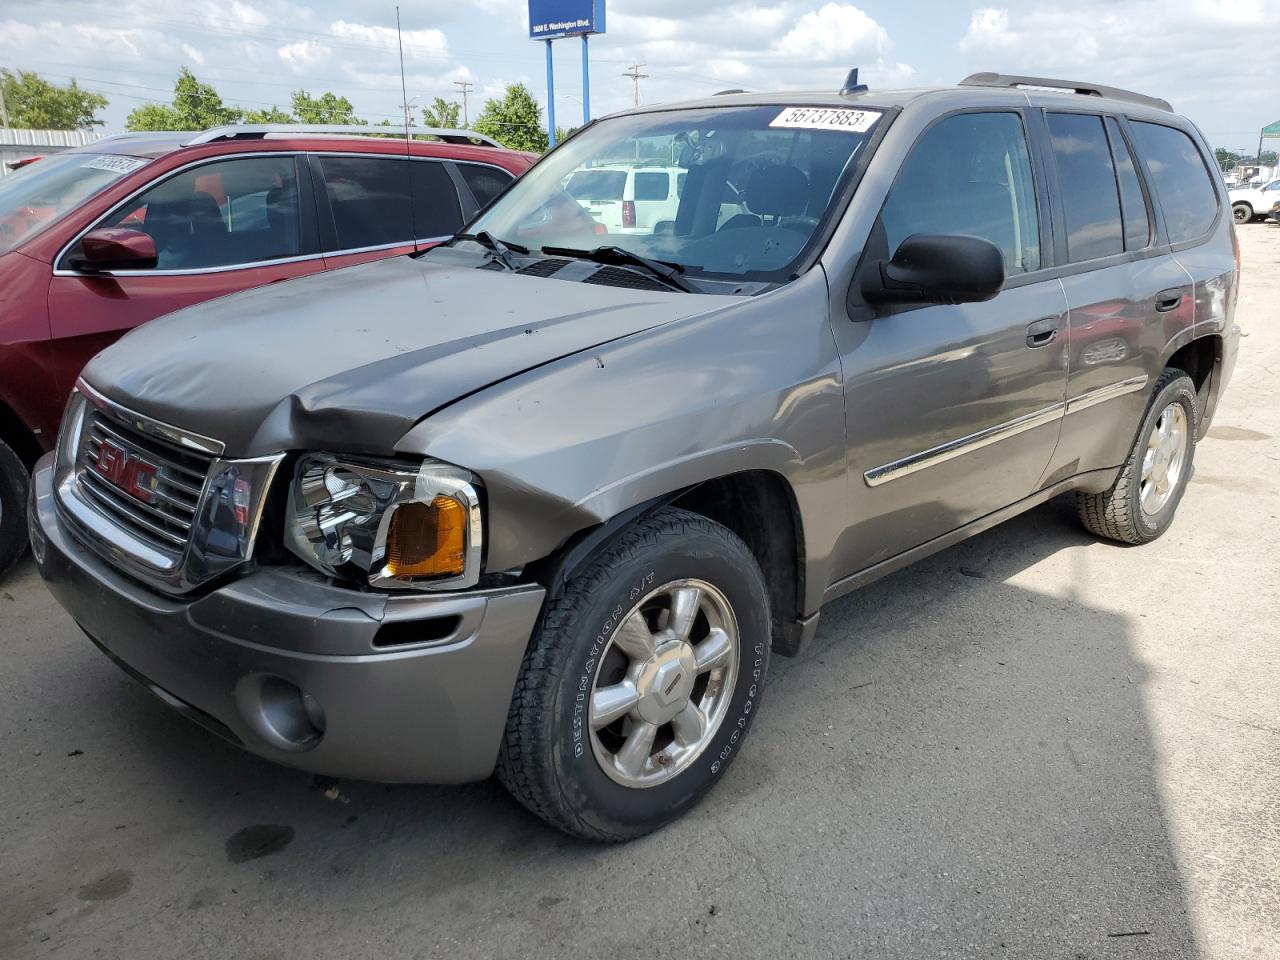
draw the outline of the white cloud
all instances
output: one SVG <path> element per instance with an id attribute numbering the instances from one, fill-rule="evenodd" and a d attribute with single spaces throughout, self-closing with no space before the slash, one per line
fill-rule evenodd
<path id="1" fill-rule="evenodd" d="M 815 62 L 829 62 L 835 59 L 847 64 L 858 60 L 877 61 L 882 60 L 890 45 L 888 32 L 857 6 L 832 2 L 802 16 L 795 26 L 781 39 L 778 49 L 785 55 L 803 57 Z"/>
<path id="2" fill-rule="evenodd" d="M 184 43 L 181 48 L 185 55 L 194 63 L 202 66 L 205 62 L 205 58 L 202 52 L 196 48 L 188 44 Z"/>
<path id="3" fill-rule="evenodd" d="M 396 50 L 398 46 L 397 32 L 394 28 L 356 23 L 340 20 L 330 24 L 329 32 L 335 37 L 383 47 L 389 50 Z M 416 55 L 441 56 L 448 54 L 448 43 L 444 33 L 438 29 L 403 30 L 402 36 L 406 58 Z"/>
<path id="4" fill-rule="evenodd" d="M 301 71 L 312 68 L 328 59 L 330 52 L 329 47 L 315 41 L 305 40 L 281 46 L 276 50 L 278 57 L 296 71 Z"/>

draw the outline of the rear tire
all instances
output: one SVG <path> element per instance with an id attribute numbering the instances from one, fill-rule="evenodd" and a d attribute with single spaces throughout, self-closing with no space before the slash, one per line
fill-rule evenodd
<path id="1" fill-rule="evenodd" d="M 1246 203 L 1238 203 L 1233 205 L 1232 210 L 1233 216 L 1235 223 L 1240 224 L 1248 223 L 1253 219 L 1254 213 L 1252 207 Z"/>
<path id="2" fill-rule="evenodd" d="M 1198 423 L 1196 394 L 1193 382 L 1183 370 L 1167 367 L 1157 382 L 1133 447 L 1116 482 L 1110 490 L 1099 494 L 1077 493 L 1077 508 L 1082 525 L 1098 536 L 1134 545 L 1150 542 L 1168 530 L 1191 475 Z"/>
<path id="3" fill-rule="evenodd" d="M 4 576 L 25 551 L 28 542 L 27 525 L 27 503 L 30 486 L 29 473 L 21 460 L 7 444 L 0 440 L 0 577 Z"/>
<path id="4" fill-rule="evenodd" d="M 759 706 L 770 651 L 770 616 L 767 587 L 751 552 L 734 533 L 700 515 L 665 507 L 628 526 L 557 595 L 548 600 L 532 638 L 516 685 L 497 769 L 499 780 L 529 810 L 570 835 L 593 841 L 623 841 L 646 834 L 687 811 L 718 781 L 739 752 Z"/>

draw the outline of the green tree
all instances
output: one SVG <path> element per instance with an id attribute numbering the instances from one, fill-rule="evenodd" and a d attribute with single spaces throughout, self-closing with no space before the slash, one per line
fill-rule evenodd
<path id="1" fill-rule="evenodd" d="M 264 111 L 247 111 L 244 118 L 246 123 L 257 124 L 289 124 L 295 122 L 291 114 L 277 107 L 273 106 Z"/>
<path id="2" fill-rule="evenodd" d="M 512 149 L 534 152 L 544 152 L 548 147 L 548 135 L 542 120 L 542 111 L 528 88 L 521 83 L 507 85 L 503 98 L 489 100 L 480 115 L 472 126 L 475 131 L 491 137 Z"/>
<path id="3" fill-rule="evenodd" d="M 1241 159 L 1240 155 L 1232 151 L 1220 147 L 1215 149 L 1214 155 L 1219 167 L 1223 171 L 1229 171 L 1239 164 Z"/>
<path id="4" fill-rule="evenodd" d="M 0 83 L 10 126 L 17 128 L 70 130 L 92 128 L 105 122 L 96 118 L 96 112 L 109 104 L 107 98 L 98 93 L 81 89 L 74 79 L 65 87 L 47 82 L 33 72 L 0 70 Z"/>
<path id="5" fill-rule="evenodd" d="M 459 104 L 454 102 L 449 102 L 440 97 L 436 97 L 432 106 L 422 108 L 423 121 L 426 126 L 430 127 L 456 129 L 461 127 L 461 108 Z"/>
<path id="6" fill-rule="evenodd" d="M 127 130 L 135 131 L 160 130 L 201 130 L 238 122 L 244 118 L 243 111 L 225 105 L 212 85 L 201 83 L 184 65 L 174 86 L 174 99 L 172 105 L 153 103 L 145 104 L 131 112 L 126 121 Z"/>
<path id="7" fill-rule="evenodd" d="M 344 97 L 340 97 L 331 92 L 325 92 L 318 97 L 312 97 L 306 90 L 297 90 L 292 95 L 292 110 L 294 122 L 308 124 L 364 125 L 368 122 L 356 116 L 352 104 Z"/>
<path id="8" fill-rule="evenodd" d="M 1259 155 L 1258 162 L 1263 165 L 1272 166 L 1277 166 L 1277 152 L 1273 151 L 1264 151 Z"/>

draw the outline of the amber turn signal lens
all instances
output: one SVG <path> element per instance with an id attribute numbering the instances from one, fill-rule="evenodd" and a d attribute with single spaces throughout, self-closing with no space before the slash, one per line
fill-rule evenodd
<path id="1" fill-rule="evenodd" d="M 444 496 L 438 496 L 429 503 L 415 502 L 400 505 L 392 515 L 386 543 L 386 570 L 388 575 L 399 578 L 414 578 L 456 576 L 464 573 L 467 512 L 459 502 Z"/>

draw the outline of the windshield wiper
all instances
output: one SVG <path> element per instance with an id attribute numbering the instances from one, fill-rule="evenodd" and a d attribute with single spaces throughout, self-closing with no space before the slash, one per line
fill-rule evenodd
<path id="1" fill-rule="evenodd" d="M 446 241 L 444 245 L 451 245 L 459 241 L 469 241 L 476 242 L 490 251 L 494 258 L 509 270 L 513 271 L 517 268 L 511 257 L 512 252 L 523 254 L 529 254 L 529 248 L 519 244 L 503 241 L 493 236 L 487 231 L 479 231 L 475 233 L 459 233 L 454 235 Z"/>
<path id="2" fill-rule="evenodd" d="M 615 245 L 603 245 L 590 250 L 551 246 L 542 246 L 541 251 L 544 255 L 569 257 L 604 264 L 639 268 L 666 283 L 673 288 L 685 292 L 700 292 L 680 275 L 685 268 L 680 264 L 652 259 Z"/>

